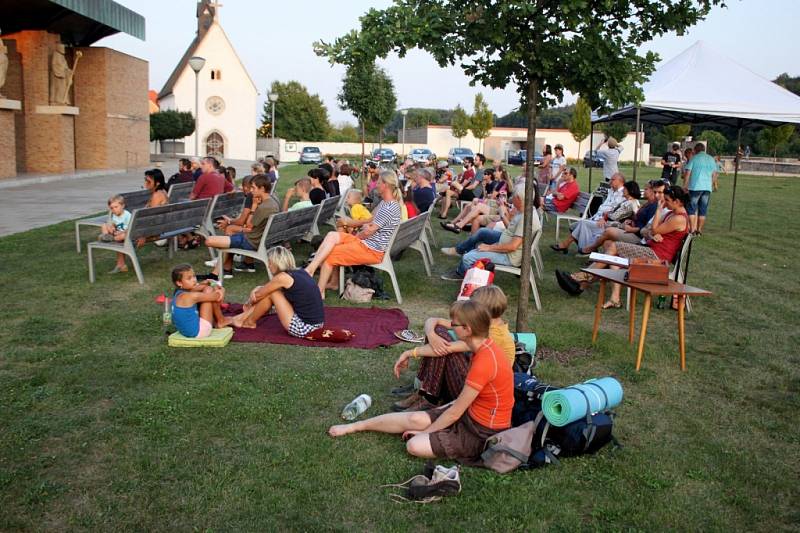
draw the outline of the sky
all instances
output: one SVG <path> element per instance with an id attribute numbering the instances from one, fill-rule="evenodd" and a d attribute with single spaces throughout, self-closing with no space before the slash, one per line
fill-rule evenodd
<path id="1" fill-rule="evenodd" d="M 388 0 L 348 0 L 342 1 L 316 0 L 220 0 L 219 21 L 259 89 L 259 114 L 271 82 L 296 80 L 306 86 L 310 93 L 319 95 L 327 107 L 332 123 L 356 122 L 350 113 L 340 109 L 336 99 L 344 72 L 341 66 L 333 66 L 313 53 L 312 43 L 320 39 L 329 42 L 359 26 L 359 17 L 371 8 L 381 9 L 391 4 Z M 794 76 L 800 75 L 800 45 L 795 33 L 800 15 L 800 0 L 728 0 L 729 8 L 717 8 L 702 22 L 681 36 L 669 35 L 656 39 L 643 48 L 657 53 L 667 61 L 700 40 L 725 53 L 761 76 L 771 79 L 784 72 Z M 440 68 L 428 53 L 416 50 L 408 53 L 405 58 L 391 57 L 379 61 L 393 79 L 399 108 L 412 107 L 452 109 L 459 104 L 468 111 L 472 109 L 475 95 L 482 92 L 494 114 L 501 116 L 519 107 L 515 85 L 499 90 L 469 84 L 470 80 L 458 67 Z M 196 0 L 115 0 L 145 17 L 147 38 L 144 42 L 122 33 L 98 41 L 94 46 L 106 46 L 148 60 L 150 69 L 149 87 L 159 91 L 193 38 L 196 31 Z"/>

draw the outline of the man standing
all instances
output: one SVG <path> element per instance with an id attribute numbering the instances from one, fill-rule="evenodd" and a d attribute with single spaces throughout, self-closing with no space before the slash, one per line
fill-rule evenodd
<path id="1" fill-rule="evenodd" d="M 671 150 L 665 153 L 661 162 L 663 168 L 662 171 L 662 180 L 667 180 L 673 185 L 677 184 L 679 174 L 679 170 L 681 166 L 681 160 L 680 145 L 674 142 L 671 146 Z"/>
<path id="2" fill-rule="evenodd" d="M 204 157 L 200 163 L 201 175 L 197 180 L 190 195 L 190 200 L 208 198 L 212 198 L 217 195 L 226 192 L 231 192 L 233 188 L 232 184 L 216 171 L 216 160 L 212 157 Z"/>
<path id="3" fill-rule="evenodd" d="M 447 255 L 456 256 L 461 254 L 461 259 L 456 269 L 440 276 L 444 280 L 461 281 L 466 272 L 474 263 L 483 258 L 491 260 L 494 264 L 520 267 L 522 260 L 522 253 L 524 222 L 524 186 L 516 186 L 512 200 L 514 209 L 507 227 L 502 231 L 483 228 L 473 235 L 453 248 L 443 248 L 442 252 Z M 532 222 L 532 233 L 534 234 L 542 228 L 538 215 L 534 214 Z"/>
<path id="4" fill-rule="evenodd" d="M 603 170 L 604 180 L 608 183 L 614 175 L 618 173 L 618 162 L 621 152 L 621 148 L 618 144 L 618 141 L 612 137 L 608 137 L 597 147 L 596 152 L 597 156 L 603 160 Z"/>
<path id="5" fill-rule="evenodd" d="M 684 188 L 688 189 L 690 196 L 690 200 L 687 210 L 689 215 L 692 233 L 702 235 L 712 188 L 716 191 L 718 187 L 717 172 L 717 164 L 714 158 L 705 152 L 705 147 L 701 142 L 694 146 L 694 155 L 685 167 L 683 178 Z"/>

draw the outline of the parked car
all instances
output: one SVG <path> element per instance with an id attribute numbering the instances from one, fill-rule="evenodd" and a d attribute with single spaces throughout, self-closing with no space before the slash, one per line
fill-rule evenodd
<path id="1" fill-rule="evenodd" d="M 323 157 L 319 147 L 307 146 L 302 149 L 299 160 L 301 164 L 311 163 L 315 163 L 320 164 Z"/>
<path id="2" fill-rule="evenodd" d="M 507 164 L 512 165 L 523 165 L 527 160 L 527 150 L 521 150 L 517 151 L 509 151 L 507 158 Z M 535 151 L 533 156 L 534 166 L 540 165 L 543 158 L 543 154 L 539 151 Z"/>
<path id="3" fill-rule="evenodd" d="M 370 156 L 369 161 L 374 162 L 379 165 L 384 164 L 391 164 L 395 162 L 397 156 L 393 149 L 385 148 L 380 148 L 374 150 Z"/>
<path id="4" fill-rule="evenodd" d="M 603 168 L 603 159 L 597 155 L 597 150 L 590 150 L 585 153 L 583 161 L 584 168 L 594 167 L 595 168 Z"/>
<path id="5" fill-rule="evenodd" d="M 423 163 L 436 159 L 436 154 L 427 148 L 414 148 L 409 154 L 409 156 L 413 161 Z"/>
<path id="6" fill-rule="evenodd" d="M 448 153 L 448 164 L 462 165 L 464 157 L 473 157 L 474 159 L 474 154 L 472 150 L 468 148 L 451 148 Z"/>

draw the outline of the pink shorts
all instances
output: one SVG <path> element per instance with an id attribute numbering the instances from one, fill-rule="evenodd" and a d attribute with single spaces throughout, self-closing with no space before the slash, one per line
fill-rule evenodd
<path id="1" fill-rule="evenodd" d="M 201 317 L 199 319 L 199 330 L 197 336 L 194 338 L 198 338 L 198 339 L 207 337 L 210 335 L 213 328 L 212 324 L 208 321 Z"/>

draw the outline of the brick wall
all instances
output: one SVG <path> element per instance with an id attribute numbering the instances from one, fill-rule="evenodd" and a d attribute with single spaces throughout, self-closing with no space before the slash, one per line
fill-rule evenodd
<path id="1" fill-rule="evenodd" d="M 75 75 L 75 105 L 80 108 L 80 114 L 76 119 L 77 167 L 82 169 L 101 168 L 120 168 L 145 166 L 149 160 L 148 63 L 147 62 L 107 48 L 88 47 L 80 49 L 83 54 Z"/>

